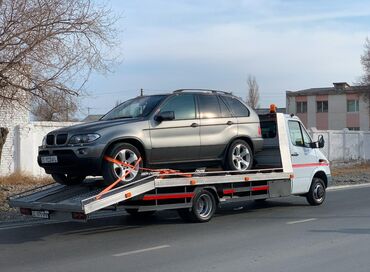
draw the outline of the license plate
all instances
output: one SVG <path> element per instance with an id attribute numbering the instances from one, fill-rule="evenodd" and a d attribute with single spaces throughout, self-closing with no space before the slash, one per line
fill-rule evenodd
<path id="1" fill-rule="evenodd" d="M 58 161 L 57 156 L 45 156 L 41 157 L 41 162 L 45 164 L 50 163 L 58 163 Z"/>
<path id="2" fill-rule="evenodd" d="M 33 210 L 32 212 L 32 216 L 35 217 L 40 218 L 49 219 L 49 211 L 41 211 Z"/>

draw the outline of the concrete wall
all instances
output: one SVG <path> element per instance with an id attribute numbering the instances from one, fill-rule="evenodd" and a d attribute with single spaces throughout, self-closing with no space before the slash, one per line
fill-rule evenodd
<path id="1" fill-rule="evenodd" d="M 18 146 L 17 142 L 16 131 L 16 127 L 20 125 L 23 126 L 29 122 L 29 112 L 26 108 L 17 106 L 17 108 L 10 104 L 2 106 L 0 102 L 0 127 L 4 127 L 9 129 L 9 133 L 8 135 L 2 152 L 0 164 L 0 175 L 6 175 L 13 172 L 17 166 L 15 158 L 17 150 L 16 147 Z"/>
<path id="2" fill-rule="evenodd" d="M 38 147 L 42 144 L 42 140 L 45 135 L 51 131 L 57 129 L 64 127 L 73 125 L 79 123 L 71 122 L 31 122 L 31 123 L 17 127 L 16 133 L 18 146 L 18 152 L 16 155 L 16 162 L 17 168 L 15 169 L 28 174 L 36 176 L 41 176 L 46 174 L 43 169 L 39 167 L 37 163 Z"/>
<path id="3" fill-rule="evenodd" d="M 317 130 L 313 127 L 310 131 L 313 138 L 313 140 L 317 140 L 319 134 L 323 135 L 325 140 L 325 145 L 323 149 L 321 149 L 330 161 L 359 161 L 370 160 L 370 131 L 349 131 L 348 129 L 340 130 Z"/>

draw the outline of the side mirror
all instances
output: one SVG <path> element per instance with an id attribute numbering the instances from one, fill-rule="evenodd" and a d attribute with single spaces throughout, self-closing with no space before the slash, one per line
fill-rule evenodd
<path id="1" fill-rule="evenodd" d="M 323 136 L 324 135 L 319 135 L 318 137 L 318 141 L 310 143 L 310 148 L 323 148 L 325 143 Z"/>
<path id="2" fill-rule="evenodd" d="M 157 114 L 154 118 L 155 121 L 159 122 L 166 121 L 170 121 L 175 119 L 175 115 L 173 111 L 163 111 L 165 112 L 161 112 Z"/>
<path id="3" fill-rule="evenodd" d="M 325 144 L 325 141 L 323 135 L 319 135 L 318 138 L 318 148 L 323 148 Z"/>

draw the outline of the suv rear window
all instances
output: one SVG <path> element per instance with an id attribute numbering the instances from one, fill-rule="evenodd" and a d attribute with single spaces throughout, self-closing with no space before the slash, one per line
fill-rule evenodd
<path id="1" fill-rule="evenodd" d="M 240 102 L 240 101 L 235 98 L 226 96 L 221 97 L 225 100 L 229 107 L 232 111 L 235 117 L 249 117 L 250 115 L 250 113 L 247 107 Z"/>

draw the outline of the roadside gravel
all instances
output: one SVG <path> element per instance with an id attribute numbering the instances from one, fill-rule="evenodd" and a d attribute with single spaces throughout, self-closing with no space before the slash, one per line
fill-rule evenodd
<path id="1" fill-rule="evenodd" d="M 43 179 L 39 181 L 32 179 L 32 180 L 19 176 L 17 177 L 13 177 L 9 180 L 0 180 L 0 224 L 3 222 L 33 220 L 30 217 L 21 215 L 18 210 L 9 206 L 7 199 L 8 197 L 46 184 L 52 181 L 49 179 Z M 370 183 L 370 164 L 346 164 L 337 164 L 331 167 L 333 180 L 333 186 L 342 185 L 357 184 Z M 19 180 L 23 180 L 23 182 L 19 182 Z"/>

